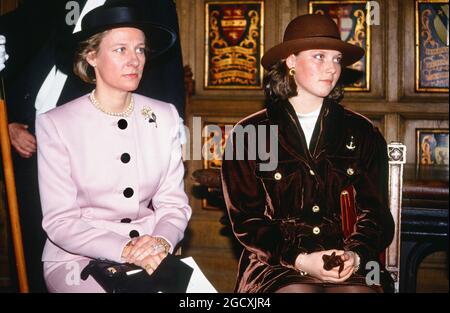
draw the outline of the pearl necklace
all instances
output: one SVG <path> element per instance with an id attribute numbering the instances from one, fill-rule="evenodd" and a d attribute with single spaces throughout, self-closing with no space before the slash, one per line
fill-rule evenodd
<path id="1" fill-rule="evenodd" d="M 95 93 L 95 89 L 90 93 L 89 97 L 93 105 L 99 110 L 104 113 L 112 116 L 121 117 L 128 117 L 132 112 L 134 108 L 134 99 L 131 95 L 131 99 L 129 104 L 125 111 L 121 112 L 113 112 L 105 110 L 100 104 L 96 98 L 94 94 Z"/>

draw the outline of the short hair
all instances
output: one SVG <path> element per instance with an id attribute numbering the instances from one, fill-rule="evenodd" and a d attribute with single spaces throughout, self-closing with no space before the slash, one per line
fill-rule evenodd
<path id="1" fill-rule="evenodd" d="M 100 32 L 81 42 L 79 44 L 75 57 L 73 68 L 74 73 L 84 81 L 88 83 L 95 84 L 95 73 L 93 69 L 87 61 L 87 57 L 90 52 L 98 53 L 100 44 L 105 35 L 110 31 L 106 30 L 107 31 Z"/>
<path id="2" fill-rule="evenodd" d="M 297 95 L 298 95 L 297 89 L 297 85 L 293 76 L 289 75 L 289 70 L 284 59 L 282 59 L 270 67 L 263 79 L 264 91 L 266 99 L 274 102 L 286 100 Z M 342 84 L 338 81 L 338 82 L 334 88 L 326 98 L 334 100 L 339 102 L 343 99 L 344 95 L 344 89 Z"/>
<path id="3" fill-rule="evenodd" d="M 272 65 L 264 77 L 263 81 L 264 87 L 264 91 L 266 98 L 275 102 L 282 100 L 286 100 L 297 95 L 297 86 L 295 80 L 289 73 L 288 67 L 283 59 Z"/>

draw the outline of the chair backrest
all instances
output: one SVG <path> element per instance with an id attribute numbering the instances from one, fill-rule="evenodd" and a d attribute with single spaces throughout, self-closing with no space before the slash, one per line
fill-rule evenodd
<path id="1" fill-rule="evenodd" d="M 395 231 L 393 240 L 389 247 L 386 249 L 385 262 L 386 269 L 389 271 L 394 281 L 394 291 L 399 292 L 400 272 L 401 225 L 402 192 L 403 178 L 403 168 L 406 161 L 406 146 L 399 142 L 391 142 L 388 146 L 389 172 L 389 205 L 395 224 Z"/>

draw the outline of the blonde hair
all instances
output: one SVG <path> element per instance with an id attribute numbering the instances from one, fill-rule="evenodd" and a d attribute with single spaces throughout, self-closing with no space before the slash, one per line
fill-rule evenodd
<path id="1" fill-rule="evenodd" d="M 107 30 L 100 33 L 95 34 L 86 40 L 79 43 L 79 45 L 75 57 L 73 68 L 74 73 L 84 81 L 88 83 L 95 84 L 95 74 L 93 69 L 87 61 L 87 57 L 90 52 L 98 53 L 100 44 L 102 40 L 109 30 Z"/>

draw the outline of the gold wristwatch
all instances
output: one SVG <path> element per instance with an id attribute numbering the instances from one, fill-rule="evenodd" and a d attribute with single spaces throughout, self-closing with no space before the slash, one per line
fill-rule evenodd
<path id="1" fill-rule="evenodd" d="M 154 237 L 155 241 L 156 239 L 157 244 L 163 247 L 166 254 L 169 253 L 170 249 L 170 245 L 164 238 L 160 237 Z"/>

